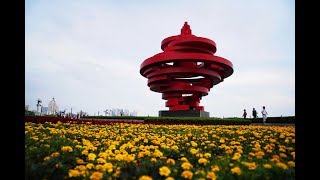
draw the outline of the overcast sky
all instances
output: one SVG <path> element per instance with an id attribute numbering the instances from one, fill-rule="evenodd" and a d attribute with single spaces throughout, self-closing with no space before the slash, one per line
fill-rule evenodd
<path id="1" fill-rule="evenodd" d="M 208 96 L 204 96 L 200 103 L 209 112 L 211 117 L 241 117 L 244 108 L 251 114 L 252 108 L 256 108 L 261 118 L 261 108 L 265 105 L 269 116 L 290 116 L 295 115 L 295 8 L 293 0 L 243 0 L 239 1 L 229 0 L 201 0 L 197 1 L 187 0 L 135 1 L 74 0 L 70 1 L 60 0 L 49 1 L 37 0 L 26 0 L 25 63 L 25 103 L 30 109 L 35 110 L 38 97 L 42 100 L 42 105 L 47 107 L 53 96 L 60 109 L 75 112 L 82 110 L 92 115 L 99 111 L 101 115 L 105 109 L 120 108 L 137 111 L 139 116 L 158 116 L 158 110 L 166 110 L 165 101 L 161 99 L 161 94 L 149 90 L 146 79 L 139 72 L 141 63 L 146 59 L 162 51 L 160 47 L 161 41 L 168 36 L 178 35 L 185 21 L 189 23 L 194 35 L 208 38 L 216 42 L 217 48 L 216 55 L 227 59 L 233 63 L 234 73 L 222 82 L 211 89 Z"/>

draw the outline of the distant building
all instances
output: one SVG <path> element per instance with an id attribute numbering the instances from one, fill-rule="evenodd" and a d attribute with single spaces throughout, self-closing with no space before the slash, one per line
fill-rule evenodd
<path id="1" fill-rule="evenodd" d="M 48 113 L 48 107 L 41 106 L 41 115 L 47 115 Z"/>
<path id="2" fill-rule="evenodd" d="M 137 112 L 135 111 L 131 112 L 130 111 L 130 116 L 137 116 Z"/>
<path id="3" fill-rule="evenodd" d="M 56 115 L 59 111 L 58 105 L 56 104 L 55 99 L 54 97 L 49 103 L 48 108 L 48 115 Z"/>
<path id="4" fill-rule="evenodd" d="M 126 109 L 124 111 L 124 116 L 130 116 L 130 111 Z"/>

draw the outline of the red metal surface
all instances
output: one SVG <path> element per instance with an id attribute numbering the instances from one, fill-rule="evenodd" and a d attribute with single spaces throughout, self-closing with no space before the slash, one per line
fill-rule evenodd
<path id="1" fill-rule="evenodd" d="M 152 91 L 162 93 L 162 99 L 167 100 L 165 104 L 171 110 L 204 110 L 204 106 L 200 106 L 200 100 L 209 93 L 210 89 L 221 82 L 226 78 L 233 74 L 233 66 L 231 62 L 221 57 L 214 55 L 216 51 L 216 43 L 209 39 L 192 35 L 192 31 L 186 21 L 181 30 L 181 34 L 164 39 L 161 44 L 161 48 L 163 52 L 157 54 L 145 60 L 140 67 L 140 74 L 148 79 L 148 85 Z"/>

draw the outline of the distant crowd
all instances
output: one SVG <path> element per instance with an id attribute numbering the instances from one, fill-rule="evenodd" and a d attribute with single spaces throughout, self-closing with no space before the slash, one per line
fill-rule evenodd
<path id="1" fill-rule="evenodd" d="M 63 112 L 61 112 L 57 114 L 57 117 L 71 119 L 79 119 L 84 117 L 87 116 L 87 115 L 79 113 L 75 114 L 67 113 Z"/>

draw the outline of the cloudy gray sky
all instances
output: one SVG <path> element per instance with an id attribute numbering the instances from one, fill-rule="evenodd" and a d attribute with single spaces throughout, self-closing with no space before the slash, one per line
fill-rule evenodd
<path id="1" fill-rule="evenodd" d="M 150 91 L 147 85 L 147 79 L 140 75 L 139 70 L 141 64 L 145 59 L 163 51 L 160 47 L 161 41 L 166 37 L 180 34 L 180 30 L 186 20 L 190 24 L 193 35 L 209 38 L 217 43 L 217 51 L 215 55 L 223 57 L 231 61 L 234 67 L 234 73 L 222 82 L 211 89 L 208 96 L 203 97 L 200 104 L 214 117 L 242 117 L 243 108 L 250 112 L 254 106 L 260 113 L 262 106 L 266 106 L 269 116 L 288 116 L 295 115 L 295 8 L 293 0 L 254 0 L 243 0 L 239 1 L 229 0 L 206 0 L 194 1 L 190 0 L 134 1 L 72 0 L 74 1 L 56 0 L 52 1 L 26 0 L 25 63 L 25 104 L 35 110 L 38 97 L 42 100 L 45 107 L 54 96 L 60 109 L 71 109 L 75 112 L 82 110 L 92 115 L 98 112 L 102 113 L 105 109 L 120 108 L 137 111 L 140 116 L 157 116 L 159 110 L 166 110 L 165 101 L 160 98 L 162 94 Z"/>

